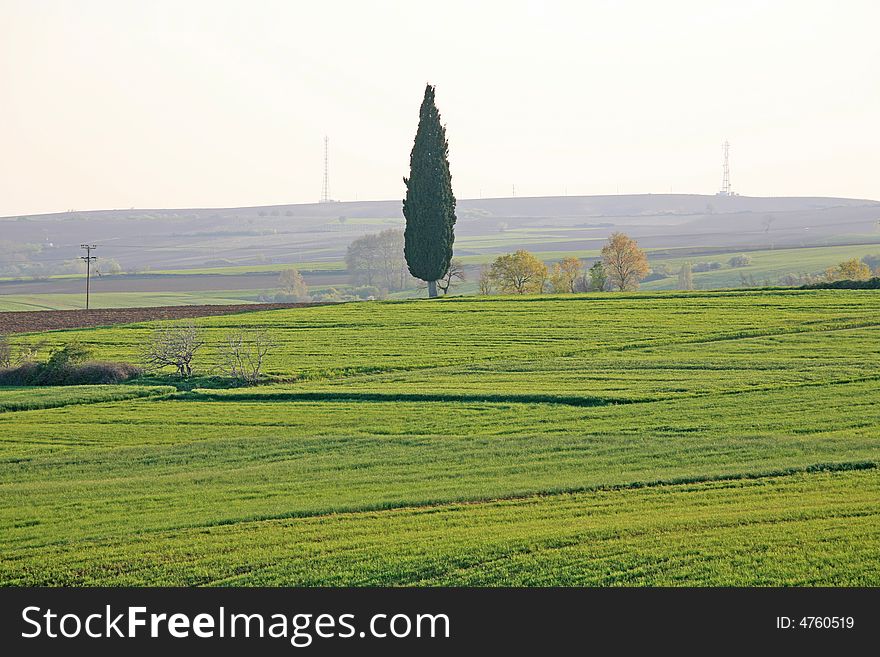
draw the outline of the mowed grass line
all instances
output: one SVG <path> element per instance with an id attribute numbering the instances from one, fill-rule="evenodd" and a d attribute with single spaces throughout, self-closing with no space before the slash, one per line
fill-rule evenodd
<path id="1" fill-rule="evenodd" d="M 656 486 L 638 489 L 606 490 L 490 502 L 256 522 L 75 543 L 3 554 L 0 564 L 0 583 L 7 585 L 332 585 L 336 586 L 425 585 L 876 585 L 880 578 L 880 507 L 880 472 L 873 470 L 802 474 L 756 479 Z"/>

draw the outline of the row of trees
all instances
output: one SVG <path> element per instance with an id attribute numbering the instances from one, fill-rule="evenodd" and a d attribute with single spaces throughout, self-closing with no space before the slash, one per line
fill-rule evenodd
<path id="1" fill-rule="evenodd" d="M 506 294 L 568 293 L 613 290 L 625 291 L 638 289 L 639 284 L 650 272 L 645 252 L 630 238 L 622 233 L 613 233 L 601 251 L 601 259 L 586 270 L 582 261 L 575 257 L 567 257 L 550 268 L 528 251 L 522 250 L 500 256 L 490 265 L 481 270 L 479 281 L 479 294 L 498 292 Z M 854 258 L 830 267 L 822 274 L 787 274 L 777 281 L 779 285 L 794 286 L 813 284 L 820 282 L 855 281 L 867 281 L 873 277 L 880 277 L 880 256 L 866 256 L 861 259 Z M 696 266 L 686 261 L 677 272 L 677 289 L 682 290 L 693 290 L 695 286 L 693 274 L 698 271 L 710 271 L 719 267 Z M 740 274 L 741 284 L 746 287 L 769 286 L 773 284 L 768 280 L 761 283 L 751 274 Z M 729 264 L 733 269 L 751 265 L 751 258 L 745 254 L 730 258 Z M 662 273 L 664 278 L 675 274 L 664 268 Z"/>
<path id="2" fill-rule="evenodd" d="M 481 271 L 479 282 L 479 292 L 484 295 L 497 291 L 507 294 L 539 294 L 547 291 L 558 293 L 616 290 L 624 291 L 638 289 L 639 283 L 650 271 L 645 253 L 634 240 L 622 233 L 613 233 L 601 252 L 602 259 L 586 270 L 582 261 L 575 257 L 568 257 L 557 263 L 550 269 L 530 252 L 523 250 L 500 256 L 490 265 Z"/>

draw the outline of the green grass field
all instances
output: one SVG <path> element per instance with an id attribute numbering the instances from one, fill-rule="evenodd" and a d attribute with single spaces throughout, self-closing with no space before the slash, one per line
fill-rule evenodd
<path id="1" fill-rule="evenodd" d="M 815 247 L 746 252 L 752 261 L 748 266 L 736 268 L 729 266 L 728 261 L 742 252 L 720 253 L 702 256 L 660 258 L 651 261 L 665 264 L 676 273 L 685 262 L 695 263 L 716 261 L 722 263 L 723 269 L 693 273 L 694 284 L 701 289 L 733 288 L 742 286 L 742 276 L 752 277 L 758 285 L 768 282 L 772 285 L 777 285 L 780 278 L 788 274 L 819 274 L 829 267 L 853 258 L 860 259 L 866 255 L 880 253 L 880 245 L 875 244 Z M 642 289 L 649 290 L 676 289 L 677 275 L 669 278 L 643 283 Z"/>
<path id="2" fill-rule="evenodd" d="M 243 324 L 268 329 L 279 345 L 269 360 L 270 383 L 253 388 L 178 390 L 142 382 L 104 388 L 0 389 L 0 584 L 347 585 L 880 585 L 880 403 L 880 295 L 869 291 L 801 291 L 603 294 L 572 297 L 482 298 L 347 304 L 198 319 L 210 344 L 201 355 L 206 370 L 224 333 Z M 132 359 L 155 325 L 50 332 L 39 337 L 56 346 L 75 338 L 94 346 L 101 359 Z M 34 336 L 13 336 L 13 344 L 36 340 Z"/>
<path id="3" fill-rule="evenodd" d="M 257 303 L 261 290 L 253 291 L 204 291 L 182 292 L 100 292 L 91 294 L 91 308 L 122 308 L 184 305 Z M 83 293 L 75 294 L 60 293 L 56 294 L 41 293 L 22 295 L 0 295 L 0 311 L 64 310 L 84 308 L 85 299 Z"/>

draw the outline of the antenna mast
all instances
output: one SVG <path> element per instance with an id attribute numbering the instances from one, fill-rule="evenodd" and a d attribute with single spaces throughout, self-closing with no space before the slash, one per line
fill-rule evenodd
<path id="1" fill-rule="evenodd" d="M 331 202 L 330 196 L 329 179 L 329 136 L 324 136 L 324 165 L 323 182 L 321 199 L 320 203 L 327 203 Z"/>
<path id="2" fill-rule="evenodd" d="M 725 140 L 726 141 L 722 144 L 723 160 L 723 175 L 721 189 L 718 194 L 722 196 L 732 196 L 729 171 L 729 142 Z"/>

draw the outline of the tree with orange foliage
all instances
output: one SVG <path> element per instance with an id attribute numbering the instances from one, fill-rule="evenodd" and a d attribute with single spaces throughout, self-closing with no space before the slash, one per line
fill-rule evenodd
<path id="1" fill-rule="evenodd" d="M 644 250 L 640 249 L 635 241 L 623 233 L 615 232 L 609 238 L 601 253 L 605 270 L 613 286 L 621 291 L 638 289 L 639 283 L 650 271 Z"/>
<path id="2" fill-rule="evenodd" d="M 579 258 L 573 256 L 564 258 L 563 260 L 553 265 L 552 272 L 550 278 L 551 284 L 555 293 L 573 293 L 575 290 L 575 285 L 582 272 L 582 264 Z"/>

